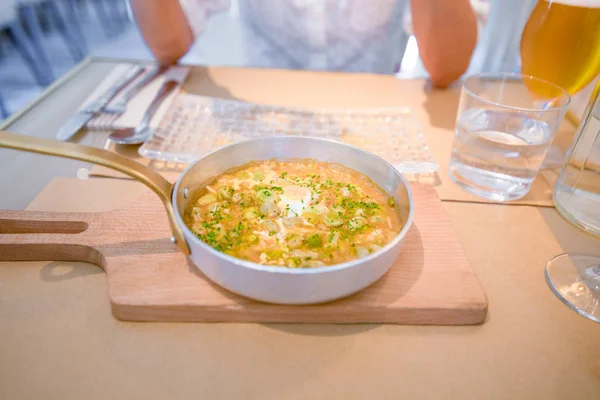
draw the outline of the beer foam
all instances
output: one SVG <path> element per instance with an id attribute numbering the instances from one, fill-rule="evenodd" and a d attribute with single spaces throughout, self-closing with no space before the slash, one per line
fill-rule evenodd
<path id="1" fill-rule="evenodd" d="M 600 0 L 545 0 L 551 3 L 558 3 L 569 6 L 588 8 L 600 8 Z"/>

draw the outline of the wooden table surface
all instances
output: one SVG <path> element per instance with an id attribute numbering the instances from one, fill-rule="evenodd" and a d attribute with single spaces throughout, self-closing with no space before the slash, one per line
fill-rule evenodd
<path id="1" fill-rule="evenodd" d="M 305 398 L 396 399 L 401 397 L 468 399 L 600 398 L 600 326 L 568 309 L 549 290 L 542 274 L 547 260 L 564 251 L 584 251 L 600 254 L 600 242 L 565 223 L 552 208 L 523 205 L 480 204 L 456 189 L 446 177 L 458 96 L 456 88 L 444 91 L 431 91 L 423 80 L 400 80 L 386 76 L 224 68 L 193 68 L 185 89 L 190 92 L 273 104 L 314 107 L 412 106 L 441 169 L 433 182 L 489 299 L 489 320 L 481 326 L 443 327 L 372 325 L 299 325 L 132 323 L 116 321 L 110 314 L 105 276 L 97 267 L 79 263 L 52 262 L 0 263 L 0 398 L 135 398 L 152 399 L 196 397 L 215 399 L 222 398 L 301 399 Z M 75 179 L 78 168 L 89 167 L 82 163 L 0 149 L 0 208 L 60 211 L 103 211 L 123 206 L 147 190 L 141 185 L 128 180 L 96 178 L 84 180 Z M 109 60 L 88 60 L 50 89 L 30 107 L 4 124 L 3 130 L 50 138 L 116 63 Z M 538 184 L 531 203 L 548 196 L 548 185 Z M 75 140 L 88 144 L 93 139 L 86 133 Z"/>

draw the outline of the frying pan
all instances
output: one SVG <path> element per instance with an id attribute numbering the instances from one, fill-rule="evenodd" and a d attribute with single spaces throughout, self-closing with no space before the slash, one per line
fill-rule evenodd
<path id="1" fill-rule="evenodd" d="M 164 205 L 173 235 L 171 239 L 207 277 L 217 284 L 237 294 L 261 301 L 280 304 L 310 304 L 326 302 L 350 295 L 370 285 L 387 272 L 399 255 L 405 236 L 412 223 L 414 207 L 410 190 L 407 183 L 398 170 L 384 160 L 359 148 L 338 142 L 316 138 L 289 136 L 255 139 L 225 146 L 196 160 L 181 175 L 174 185 L 157 172 L 135 161 L 110 151 L 76 144 L 7 133 L 0 131 L 0 147 L 79 160 L 115 169 L 143 183 L 158 195 Z M 300 269 L 263 265 L 239 259 L 217 251 L 197 238 L 183 222 L 183 216 L 192 193 L 198 188 L 229 169 L 254 161 L 295 159 L 307 158 L 344 165 L 367 176 L 374 182 L 394 197 L 397 207 L 397 212 L 403 227 L 397 236 L 380 250 L 357 260 L 318 268 Z"/>

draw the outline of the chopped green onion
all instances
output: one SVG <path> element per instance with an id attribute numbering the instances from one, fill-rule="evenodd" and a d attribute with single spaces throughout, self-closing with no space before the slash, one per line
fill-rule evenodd
<path id="1" fill-rule="evenodd" d="M 281 257 L 283 253 L 283 251 L 281 250 L 272 250 L 270 251 L 266 251 L 265 253 L 269 259 L 277 259 Z"/>
<path id="2" fill-rule="evenodd" d="M 279 201 L 279 196 L 275 191 L 267 189 L 261 189 L 257 191 L 256 196 L 257 200 L 262 203 L 267 202 L 272 202 L 274 203 Z"/>
<path id="3" fill-rule="evenodd" d="M 233 193 L 233 189 L 227 186 L 221 186 L 218 190 L 218 198 L 221 200 L 228 200 L 232 198 Z"/>
<path id="4" fill-rule="evenodd" d="M 313 212 L 304 212 L 302 215 L 303 218 L 307 221 L 312 224 L 318 224 L 321 220 L 319 215 Z"/>
<path id="5" fill-rule="evenodd" d="M 306 239 L 307 243 L 310 248 L 315 248 L 322 247 L 322 241 L 321 237 L 317 234 L 313 234 Z"/>
<path id="6" fill-rule="evenodd" d="M 259 241 L 257 235 L 253 234 L 249 234 L 244 237 L 245 242 L 249 244 L 253 244 Z"/>
<path id="7" fill-rule="evenodd" d="M 249 220 L 253 220 L 257 219 L 259 215 L 258 210 L 254 207 L 252 207 L 247 209 L 243 216 L 244 219 Z"/>
<path id="8" fill-rule="evenodd" d="M 328 226 L 339 226 L 343 224 L 343 220 L 335 213 L 331 212 L 324 215 L 323 218 L 324 223 Z"/>

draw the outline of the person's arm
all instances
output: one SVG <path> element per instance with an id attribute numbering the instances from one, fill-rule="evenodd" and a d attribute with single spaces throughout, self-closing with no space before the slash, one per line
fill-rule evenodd
<path id="1" fill-rule="evenodd" d="M 413 28 L 422 61 L 430 75 L 432 83 L 436 86 L 443 87 L 447 86 L 458 78 L 466 71 L 477 40 L 477 23 L 475 14 L 468 0 L 411 0 L 412 20 Z"/>
<path id="2" fill-rule="evenodd" d="M 148 46 L 160 64 L 167 65 L 176 63 L 181 57 L 187 53 L 194 41 L 194 36 L 184 12 L 178 0 L 131 0 L 131 5 L 141 33 Z"/>

